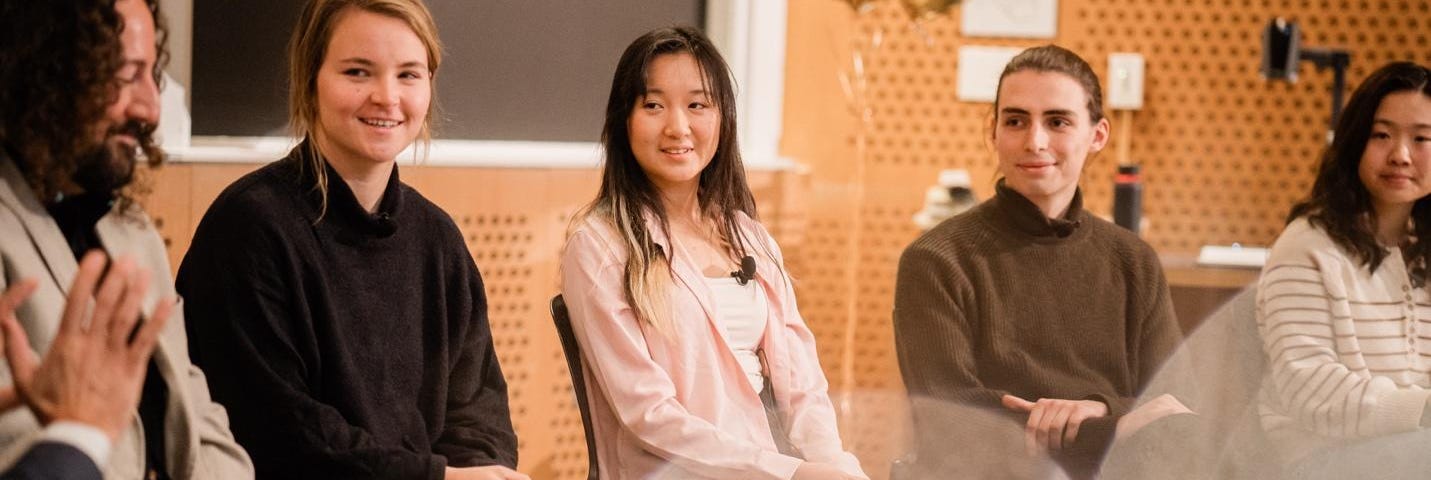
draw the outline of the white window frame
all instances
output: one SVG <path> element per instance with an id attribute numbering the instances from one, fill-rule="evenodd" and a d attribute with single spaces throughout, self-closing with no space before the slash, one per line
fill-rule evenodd
<path id="1" fill-rule="evenodd" d="M 783 101 L 786 43 L 787 0 L 707 0 L 706 31 L 729 64 L 737 85 L 737 111 L 739 115 L 739 137 L 745 162 L 749 167 L 763 166 L 773 168 L 789 167 L 792 162 L 779 156 L 779 145 L 783 123 Z"/>
<path id="2" fill-rule="evenodd" d="M 778 152 L 782 123 L 787 0 L 707 0 L 705 29 L 729 64 L 737 85 L 737 109 L 740 119 L 739 136 L 745 165 L 752 170 L 780 170 L 792 167 L 794 163 L 779 156 Z M 435 140 L 424 163 L 428 165 L 529 168 L 595 168 L 601 163 L 601 148 L 598 142 L 564 142 Z M 281 157 L 293 146 L 293 140 L 285 137 L 245 137 L 195 136 L 188 142 L 179 141 L 177 146 L 166 148 L 173 161 L 184 163 L 266 163 Z M 166 4 L 166 10 L 177 13 L 169 22 L 173 33 L 171 51 L 176 57 L 169 67 L 173 76 L 183 81 L 190 79 L 193 0 L 176 0 Z M 406 152 L 398 158 L 404 164 L 410 163 L 413 156 Z"/>

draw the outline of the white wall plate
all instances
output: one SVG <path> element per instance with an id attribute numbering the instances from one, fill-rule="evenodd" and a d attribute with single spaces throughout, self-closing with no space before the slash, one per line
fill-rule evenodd
<path id="1" fill-rule="evenodd" d="M 996 96 L 999 76 L 1007 63 L 1024 49 L 1013 47 L 1001 47 L 967 45 L 959 47 L 957 71 L 957 96 L 959 100 L 970 102 L 993 102 Z"/>

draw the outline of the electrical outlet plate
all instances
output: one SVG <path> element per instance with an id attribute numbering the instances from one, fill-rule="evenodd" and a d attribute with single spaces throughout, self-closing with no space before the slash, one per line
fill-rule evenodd
<path id="1" fill-rule="evenodd" d="M 1143 56 L 1137 53 L 1110 53 L 1108 59 L 1108 88 L 1107 103 L 1110 108 L 1122 110 L 1139 110 L 1143 107 L 1145 62 Z"/>

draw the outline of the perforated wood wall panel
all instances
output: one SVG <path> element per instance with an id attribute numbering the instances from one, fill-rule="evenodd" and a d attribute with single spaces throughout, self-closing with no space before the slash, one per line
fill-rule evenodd
<path id="1" fill-rule="evenodd" d="M 811 167 L 809 175 L 757 174 L 750 176 L 766 222 L 784 247 L 805 318 L 811 324 L 843 418 L 843 436 L 873 478 L 885 478 L 891 458 L 906 449 L 907 417 L 889 323 L 895 264 L 901 250 L 918 232 L 910 219 L 941 168 L 968 168 L 981 198 L 989 195 L 996 162 L 984 139 L 990 105 L 958 102 L 953 94 L 959 44 L 1031 46 L 1045 41 L 963 38 L 954 19 L 935 18 L 914 31 L 895 9 L 882 7 L 865 16 L 854 16 L 842 0 L 790 0 L 783 154 Z M 1330 74 L 1304 65 L 1301 84 L 1266 84 L 1256 76 L 1261 28 L 1269 18 L 1280 14 L 1301 21 L 1306 45 L 1345 47 L 1354 53 L 1348 78 L 1353 86 L 1381 63 L 1399 58 L 1431 63 L 1431 1 L 1273 0 L 1064 0 L 1059 3 L 1059 34 L 1055 41 L 1085 56 L 1101 76 L 1109 51 L 1142 52 L 1148 60 L 1145 108 L 1133 116 L 1132 157 L 1144 166 L 1147 240 L 1162 251 L 1190 250 L 1204 243 L 1268 243 L 1276 236 L 1287 208 L 1308 186 L 1328 115 Z M 546 301 L 556 290 L 556 257 L 570 212 L 589 198 L 597 182 L 596 172 L 574 170 L 417 168 L 404 170 L 404 179 L 449 212 L 462 230 L 487 283 L 495 339 L 510 385 L 513 419 L 521 439 L 522 469 L 537 478 L 583 478 L 586 460 L 580 423 L 570 392 L 570 380 L 546 312 Z M 156 176 L 155 193 L 146 201 L 177 265 L 203 212 L 222 188 L 256 165 L 169 165 Z M 848 61 L 853 39 L 883 30 L 884 46 L 866 61 L 873 117 L 868 129 L 867 173 L 858 181 L 853 175 L 856 122 L 843 101 L 836 74 Z M 1118 127 L 1112 144 L 1086 167 L 1083 185 L 1090 210 L 1108 211 Z M 856 187 L 864 188 L 853 292 L 847 286 Z M 847 331 L 853 334 L 852 384 L 842 379 Z M 847 330 L 846 298 L 856 298 L 854 330 Z"/>
<path id="2" fill-rule="evenodd" d="M 559 256 L 570 215 L 594 196 L 600 173 L 593 170 L 564 170 L 436 167 L 406 167 L 401 170 L 402 179 L 446 211 L 457 224 L 484 279 L 495 346 L 508 384 L 512 419 L 519 438 L 520 468 L 535 479 L 585 479 L 587 462 L 585 439 L 565 362 L 548 310 L 548 300 L 557 293 Z M 259 165 L 197 164 L 168 165 L 153 174 L 154 192 L 143 202 L 168 246 L 172 265 L 176 269 L 206 208 L 227 185 Z M 765 223 L 778 236 L 798 236 L 785 233 L 792 224 L 791 201 L 783 192 L 800 183 L 796 174 L 753 171 L 749 177 Z"/>
<path id="3" fill-rule="evenodd" d="M 968 44 L 1027 47 L 1051 41 L 963 37 L 958 29 L 959 7 L 914 29 L 892 0 L 863 15 L 855 15 L 843 0 L 790 0 L 786 95 L 782 153 L 811 167 L 806 234 L 791 262 L 798 277 L 803 310 L 816 333 L 825 366 L 835 387 L 840 390 L 848 288 L 842 277 L 847 272 L 855 193 L 864 187 L 857 270 L 854 393 L 845 436 L 873 478 L 885 478 L 891 456 L 905 450 L 907 420 L 889 326 L 894 272 L 899 252 L 919 233 L 911 219 L 942 168 L 968 168 L 980 199 L 990 195 L 997 162 L 986 140 L 991 105 L 956 100 L 957 47 Z M 1162 252 L 1191 251 L 1206 243 L 1267 245 L 1279 234 L 1288 207 L 1308 189 L 1323 141 L 1329 113 L 1331 72 L 1320 72 L 1304 62 L 1300 84 L 1266 83 L 1258 75 L 1261 29 L 1278 15 L 1300 21 L 1305 46 L 1343 48 L 1352 51 L 1351 88 L 1383 62 L 1402 59 L 1431 64 L 1431 1 L 1275 0 L 1060 0 L 1056 42 L 1081 54 L 1103 77 L 1109 52 L 1139 52 L 1147 59 L 1144 109 L 1133 114 L 1131 157 L 1144 168 L 1146 240 Z M 872 117 L 867 129 L 866 175 L 855 179 L 857 122 L 837 79 L 840 72 L 849 70 L 851 52 L 877 32 L 882 34 L 883 46 L 864 57 Z M 1082 184 L 1088 209 L 1108 215 L 1119 141 L 1120 117 L 1111 111 L 1113 142 L 1085 167 Z"/>

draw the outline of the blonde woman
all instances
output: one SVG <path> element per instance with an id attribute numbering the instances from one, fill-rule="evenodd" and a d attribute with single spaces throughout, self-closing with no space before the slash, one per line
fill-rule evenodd
<path id="1" fill-rule="evenodd" d="M 442 59 L 433 20 L 421 0 L 315 0 L 305 6 L 291 41 L 291 120 L 303 142 L 286 157 L 238 180 L 217 198 L 200 224 L 179 272 L 178 287 L 196 321 L 189 323 L 194 360 L 206 368 L 215 397 L 229 408 L 237 440 L 251 452 L 259 478 L 526 479 L 516 471 L 516 441 L 509 418 L 505 383 L 492 346 L 482 281 L 456 226 L 445 213 L 399 180 L 395 157 L 418 138 L 429 138 L 434 76 Z"/>
<path id="2" fill-rule="evenodd" d="M 563 290 L 583 356 L 602 478 L 839 479 L 865 478 L 855 458 L 843 449 L 812 336 L 800 316 L 778 246 L 758 222 L 737 149 L 733 86 L 725 63 L 701 32 L 684 27 L 656 29 L 633 41 L 619 61 L 609 99 L 603 137 L 606 159 L 599 195 L 577 219 L 562 261 Z"/>

